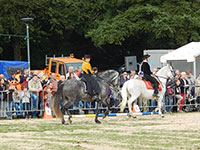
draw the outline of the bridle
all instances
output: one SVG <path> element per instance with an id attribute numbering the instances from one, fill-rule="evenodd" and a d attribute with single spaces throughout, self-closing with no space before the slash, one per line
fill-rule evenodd
<path id="1" fill-rule="evenodd" d="M 163 76 L 155 75 L 157 79 L 158 79 L 162 86 L 164 85 L 162 84 L 167 84 L 162 82 L 161 83 L 160 78 L 166 79 L 167 81 L 168 77 Z M 170 67 L 170 71 L 172 74 L 172 75 L 174 79 L 176 75 L 174 70 L 173 67 L 174 66 L 169 65 L 173 68 L 171 69 Z"/>

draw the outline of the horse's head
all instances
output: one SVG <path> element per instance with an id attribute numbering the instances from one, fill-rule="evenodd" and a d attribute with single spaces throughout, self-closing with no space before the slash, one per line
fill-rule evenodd
<path id="1" fill-rule="evenodd" d="M 171 67 L 168 63 L 168 65 L 161 68 L 156 74 L 157 76 L 163 78 L 167 79 L 168 78 L 173 79 L 175 77 L 175 73 L 172 67 L 172 65 Z"/>
<path id="2" fill-rule="evenodd" d="M 175 76 L 175 72 L 172 66 L 168 64 L 167 65 L 168 68 L 167 73 L 167 77 L 171 79 L 175 78 L 176 74 Z"/>
<path id="3" fill-rule="evenodd" d="M 112 88 L 119 89 L 120 83 L 120 77 L 118 72 L 114 70 L 105 70 L 107 71 L 100 72 L 98 75 L 98 76 L 108 82 Z"/>

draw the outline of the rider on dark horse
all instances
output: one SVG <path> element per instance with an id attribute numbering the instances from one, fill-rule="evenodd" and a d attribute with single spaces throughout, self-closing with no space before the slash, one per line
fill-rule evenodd
<path id="1" fill-rule="evenodd" d="M 91 68 L 90 62 L 91 58 L 90 55 L 85 55 L 84 58 L 85 63 L 84 61 L 82 65 L 82 69 L 83 73 L 82 76 L 86 81 L 87 90 L 88 94 L 90 94 L 92 96 L 98 95 L 100 93 L 100 89 L 99 85 L 97 81 L 93 75 L 94 75 L 94 71 Z"/>
<path id="2" fill-rule="evenodd" d="M 151 55 L 147 54 L 143 56 L 143 61 L 141 67 L 141 71 L 145 72 L 144 73 L 144 78 L 146 81 L 150 81 L 154 89 L 153 97 L 158 97 L 158 88 L 159 84 L 158 81 L 151 75 L 153 74 L 150 69 L 150 64 L 149 66 L 148 62 L 150 58 L 150 56 Z"/>

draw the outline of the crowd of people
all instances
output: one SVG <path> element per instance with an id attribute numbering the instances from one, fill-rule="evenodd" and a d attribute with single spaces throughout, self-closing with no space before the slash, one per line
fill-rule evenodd
<path id="1" fill-rule="evenodd" d="M 91 82 L 87 88 L 87 91 L 93 96 L 97 95 L 99 91 L 99 87 L 95 84 L 96 80 L 95 78 L 98 72 L 98 70 L 95 66 L 92 70 L 89 63 L 90 58 L 89 56 L 85 57 L 85 61 L 86 60 L 83 64 L 82 69 L 75 70 L 72 66 L 69 67 L 66 76 L 61 74 L 60 81 L 56 80 L 56 74 L 51 72 L 51 75 L 42 73 L 35 71 L 29 74 L 29 70 L 19 71 L 13 72 L 10 78 L 6 79 L 3 74 L 0 74 L 0 117 L 6 117 L 11 120 L 15 116 L 18 118 L 30 118 L 41 117 L 45 106 L 52 108 L 52 97 L 57 90 L 60 85 L 66 80 L 75 79 L 80 81 L 80 74 L 86 79 L 88 78 L 87 82 Z M 181 72 L 178 70 L 175 71 L 176 76 L 175 80 L 168 79 L 166 85 L 166 91 L 165 95 L 163 99 L 163 110 L 167 112 L 175 111 L 180 112 L 184 110 L 184 104 L 192 101 L 196 97 L 199 101 L 200 93 L 200 74 L 195 80 L 191 71 L 185 72 Z M 129 80 L 136 79 L 143 80 L 146 76 L 146 70 L 137 72 L 133 70 L 128 73 L 124 71 L 120 77 L 120 87 L 122 87 L 125 82 Z M 78 108 L 83 108 L 84 113 L 87 114 L 89 109 L 93 110 L 95 114 L 96 103 L 94 102 L 90 103 L 81 101 L 76 104 L 74 104 L 71 108 L 70 112 L 73 114 L 80 114 L 80 109 Z M 142 111 L 146 112 L 149 111 L 153 111 L 156 107 L 156 100 L 150 99 L 148 104 L 146 100 L 139 104 Z M 110 97 L 112 105 L 112 108 L 117 108 L 120 101 L 120 96 L 113 96 L 111 89 L 108 93 Z M 153 73 L 149 70 L 150 76 L 155 76 L 157 69 L 153 69 Z M 61 99 L 60 108 L 61 108 L 63 104 Z M 159 91 L 154 91 L 155 96 Z M 151 68 L 147 66 L 147 70 Z M 115 112 L 120 111 L 116 109 Z M 149 56 L 144 58 L 148 59 Z M 94 85 L 94 87 L 89 87 Z"/>
<path id="2" fill-rule="evenodd" d="M 66 75 L 61 75 L 60 80 L 56 80 L 56 76 L 55 73 L 51 73 L 50 78 L 47 73 L 39 72 L 37 70 L 29 74 L 29 70 L 24 70 L 24 72 L 19 71 L 12 73 L 10 78 L 6 79 L 3 74 L 0 74 L 0 118 L 5 116 L 9 119 L 12 119 L 14 115 L 18 118 L 32 118 L 41 117 L 43 112 L 46 105 L 52 109 L 52 97 L 57 90 L 60 85 L 66 80 L 74 79 L 79 80 L 81 79 L 80 75 L 83 76 L 82 72 L 84 72 L 84 63 L 83 65 L 83 69 L 74 70 L 73 66 L 68 66 L 68 71 Z M 70 109 L 71 114 L 79 114 L 81 110 L 86 114 L 89 113 L 88 109 L 92 107 L 95 114 L 96 103 L 94 102 L 91 103 L 87 102 L 82 102 L 81 99 L 78 103 L 73 105 Z M 95 78 L 98 71 L 98 67 L 94 67 L 89 71 L 93 71 L 92 78 Z M 61 109 L 63 104 L 61 98 L 60 109 Z M 88 71 L 87 64 L 86 62 L 86 71 Z M 89 93 L 94 95 L 96 93 Z M 87 78 L 86 74 L 84 77 Z"/>
<path id="3" fill-rule="evenodd" d="M 30 118 L 41 117 L 41 110 L 43 110 L 45 104 L 49 104 L 50 107 L 52 104 L 51 98 L 57 90 L 60 84 L 66 80 L 72 79 L 74 78 L 78 80 L 80 80 L 79 76 L 81 72 L 81 70 L 74 71 L 73 67 L 71 65 L 68 69 L 68 74 L 67 72 L 66 77 L 63 75 L 60 76 L 60 80 L 56 80 L 56 76 L 55 73 L 51 73 L 51 76 L 35 71 L 29 75 L 29 71 L 28 70 L 24 70 L 24 72 L 19 71 L 12 73 L 11 77 L 7 79 L 5 78 L 3 74 L 0 74 L 0 117 L 5 117 L 5 115 L 8 119 L 12 119 L 14 110 L 16 113 L 16 117 L 19 118 L 23 117 L 26 118 Z M 90 107 L 88 103 L 86 107 Z M 83 103 L 79 103 L 82 104 L 83 106 Z"/>

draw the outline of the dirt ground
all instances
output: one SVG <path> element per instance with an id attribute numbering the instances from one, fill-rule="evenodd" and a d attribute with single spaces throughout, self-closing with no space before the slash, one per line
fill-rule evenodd
<path id="1" fill-rule="evenodd" d="M 73 123 L 67 126 L 61 125 L 60 120 L 56 119 L 45 120 L 43 119 L 33 119 L 27 120 L 23 119 L 13 120 L 0 120 L 0 149 L 68 149 L 72 149 L 111 150 L 134 149 L 200 149 L 200 113 L 177 113 L 173 114 L 168 114 L 163 118 L 157 115 L 145 116 L 139 116 L 135 119 L 124 116 L 116 117 L 108 117 L 105 119 L 100 118 L 101 124 L 94 124 L 94 118 L 73 118 Z"/>

